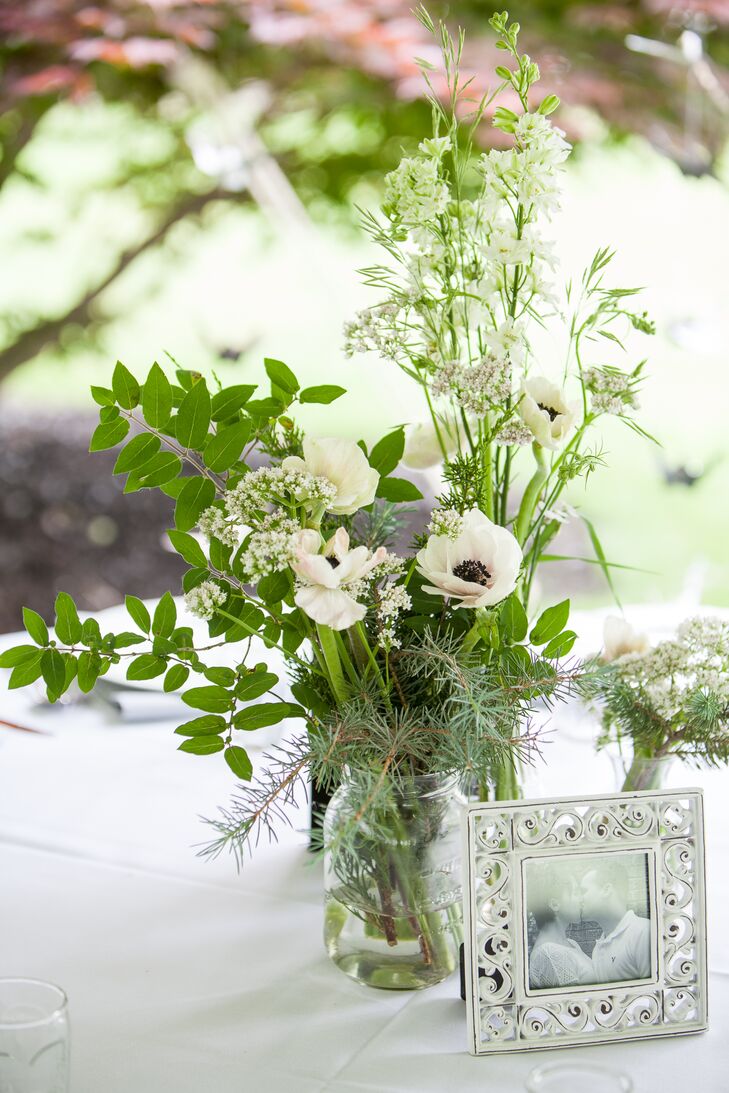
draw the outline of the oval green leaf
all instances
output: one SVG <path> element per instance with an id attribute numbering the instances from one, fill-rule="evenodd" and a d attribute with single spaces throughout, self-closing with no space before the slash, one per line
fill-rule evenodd
<path id="1" fill-rule="evenodd" d="M 211 417 L 211 400 L 204 379 L 199 379 L 192 387 L 184 397 L 179 408 L 176 420 L 176 437 L 182 448 L 199 450 L 203 447 L 207 438 Z"/>
<path id="2" fill-rule="evenodd" d="M 232 772 L 243 781 L 250 781 L 252 774 L 252 763 L 247 753 L 244 748 L 237 746 L 229 746 L 225 752 L 225 759 Z"/>
<path id="3" fill-rule="evenodd" d="M 171 386 L 164 372 L 156 361 L 152 366 L 144 384 L 142 399 L 142 409 L 146 422 L 154 428 L 163 428 L 168 422 L 172 411 L 173 401 L 173 395 Z"/>

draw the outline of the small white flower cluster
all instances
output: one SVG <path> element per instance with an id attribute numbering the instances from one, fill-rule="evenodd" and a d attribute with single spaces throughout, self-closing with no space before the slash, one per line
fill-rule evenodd
<path id="1" fill-rule="evenodd" d="M 485 355 L 477 364 L 465 365 L 456 360 L 447 361 L 436 371 L 432 383 L 433 393 L 437 396 L 453 397 L 466 412 L 481 415 L 491 407 L 498 406 L 508 398 L 512 389 L 512 367 L 508 356 L 500 359 Z"/>
<path id="2" fill-rule="evenodd" d="M 396 356 L 401 345 L 394 331 L 396 318 L 400 309 L 399 303 L 389 301 L 357 313 L 354 320 L 344 323 L 344 352 L 349 359 L 358 353 L 375 351 L 386 357 Z"/>
<path id="3" fill-rule="evenodd" d="M 386 175 L 383 210 L 393 221 L 415 225 L 424 220 L 432 220 L 446 212 L 449 199 L 449 191 L 446 183 L 440 176 L 439 157 L 429 155 L 421 157 L 404 158 L 395 170 Z"/>
<path id="4" fill-rule="evenodd" d="M 227 598 L 226 592 L 212 580 L 205 580 L 184 595 L 184 601 L 187 608 L 193 615 L 208 621 L 214 617 L 216 607 L 221 606 Z"/>
<path id="5" fill-rule="evenodd" d="M 243 524 L 251 524 L 257 521 L 261 511 L 265 511 L 270 503 L 294 501 L 298 504 L 305 501 L 312 506 L 329 505 L 337 495 L 336 486 L 323 476 L 316 476 L 298 469 L 285 469 L 281 467 L 263 467 L 246 475 L 225 497 L 226 510 L 230 519 Z"/>
<path id="6" fill-rule="evenodd" d="M 585 370 L 583 378 L 586 386 L 592 394 L 592 408 L 595 413 L 604 413 L 618 415 L 624 412 L 627 407 L 637 408 L 638 401 L 629 375 L 619 369 L 609 368 L 590 367 Z"/>
<path id="7" fill-rule="evenodd" d="M 686 619 L 678 627 L 678 637 L 689 649 L 711 654 L 723 658 L 729 658 L 729 625 L 723 620 L 714 616 L 699 616 Z"/>
<path id="8" fill-rule="evenodd" d="M 299 524 L 280 510 L 275 510 L 264 518 L 258 529 L 249 536 L 246 550 L 241 554 L 240 563 L 249 581 L 255 582 L 268 575 L 286 568 L 294 558 L 294 546 L 293 537 L 301 530 Z"/>
<path id="9" fill-rule="evenodd" d="M 642 653 L 627 653 L 614 662 L 622 678 L 628 682 L 642 688 L 658 715 L 668 721 L 681 721 L 690 717 L 687 707 L 690 696 L 698 691 L 711 692 L 722 702 L 729 703 L 729 623 L 717 618 L 696 617 L 684 621 L 679 628 L 676 637 L 662 642 Z"/>
<path id="10" fill-rule="evenodd" d="M 406 560 L 397 555 L 388 551 L 379 562 L 375 570 L 376 577 L 380 579 L 385 576 L 397 576 L 403 573 L 406 567 Z"/>
<path id="11" fill-rule="evenodd" d="M 395 584 L 388 584 L 381 590 L 376 611 L 378 624 L 380 628 L 379 643 L 385 649 L 397 648 L 401 644 L 396 632 L 398 619 L 401 613 L 409 609 L 413 603 L 411 597 L 403 585 Z"/>
<path id="12" fill-rule="evenodd" d="M 208 539 L 215 538 L 225 545 L 233 547 L 237 547 L 240 538 L 238 527 L 234 524 L 228 523 L 225 513 L 219 508 L 215 506 L 210 506 L 199 516 L 198 525 L 201 532 Z"/>
<path id="13" fill-rule="evenodd" d="M 431 518 L 427 528 L 430 535 L 439 536 L 445 536 L 452 540 L 456 540 L 463 530 L 463 517 L 454 509 L 435 509 L 431 514 Z"/>
<path id="14" fill-rule="evenodd" d="M 513 445 L 524 446 L 532 443 L 534 439 L 533 435 L 529 428 L 521 421 L 516 419 L 509 422 L 500 429 L 494 438 L 495 443 L 499 445 Z"/>

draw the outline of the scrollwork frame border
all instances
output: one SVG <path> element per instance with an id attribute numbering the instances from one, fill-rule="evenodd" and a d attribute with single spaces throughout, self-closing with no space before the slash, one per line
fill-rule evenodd
<path id="1" fill-rule="evenodd" d="M 703 797 L 698 788 L 619 794 L 471 804 L 464 814 L 464 872 L 465 970 L 469 1049 L 473 1055 L 547 1049 L 702 1032 L 708 1027 Z M 653 862 L 654 875 L 650 893 L 653 942 L 657 947 L 656 974 L 648 981 L 565 988 L 550 991 L 529 991 L 526 982 L 522 866 L 529 859 L 577 853 L 590 854 L 614 850 L 647 851 Z"/>

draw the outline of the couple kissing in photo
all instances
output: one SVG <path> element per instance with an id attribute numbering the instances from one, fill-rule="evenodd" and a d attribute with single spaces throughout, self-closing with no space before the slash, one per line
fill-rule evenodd
<path id="1" fill-rule="evenodd" d="M 545 862 L 532 864 L 527 889 L 528 910 L 533 917 L 538 931 L 529 955 L 529 985 L 533 990 L 562 986 L 597 984 L 644 979 L 651 977 L 651 931 L 649 919 L 636 914 L 629 904 L 629 875 L 625 865 L 613 859 L 592 858 L 582 863 Z M 600 930 L 590 956 L 567 931 L 591 922 Z"/>

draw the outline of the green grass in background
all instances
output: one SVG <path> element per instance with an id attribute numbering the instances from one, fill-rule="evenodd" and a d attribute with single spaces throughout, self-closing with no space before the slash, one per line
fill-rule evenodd
<path id="1" fill-rule="evenodd" d="M 571 164 L 564 212 L 553 227 L 567 271 L 579 272 L 599 245 L 614 246 L 618 252 L 610 279 L 617 285 L 646 285 L 645 305 L 659 326 L 655 339 L 635 338 L 636 352 L 651 357 L 639 421 L 663 442 L 661 450 L 645 443 L 617 422 L 609 422 L 604 437 L 608 468 L 595 472 L 587 492 L 578 486 L 570 499 L 598 526 L 608 558 L 652 572 L 620 575 L 617 583 L 626 602 L 677 597 L 689 576 L 703 575 L 705 601 L 729 605 L 726 544 L 729 540 L 727 421 L 728 274 L 721 243 L 729 237 L 729 188 L 716 179 L 689 179 L 643 144 L 635 140 L 623 146 L 584 148 Z M 359 283 L 355 267 L 372 262 L 373 252 L 360 237 L 322 226 L 283 236 L 251 208 L 211 208 L 201 227 L 180 223 L 164 250 L 143 256 L 105 295 L 104 308 L 116 317 L 105 327 L 99 348 L 77 348 L 71 355 L 46 352 L 12 376 L 0 394 L 9 403 L 90 408 L 89 383 L 107 384 L 117 357 L 140 373 L 166 350 L 186 367 L 216 371 L 224 381 L 262 378 L 263 354 L 287 360 L 304 383 L 338 382 L 351 392 L 334 409 L 308 407 L 300 416 L 307 429 L 372 437 L 399 422 L 422 416 L 419 400 L 403 375 L 376 358 L 345 360 L 340 350 L 342 322 L 373 299 Z M 103 272 L 107 250 L 135 233 L 140 215 L 124 192 L 102 190 L 80 201 L 76 185 L 79 175 L 103 183 L 126 140 L 146 138 L 130 131 L 124 109 L 96 107 L 73 116 L 61 116 L 35 155 L 34 169 L 54 183 L 47 194 L 21 184 L 4 193 L 0 212 L 0 238 L 6 258 L 0 276 L 3 307 L 24 310 L 32 305 L 42 269 L 43 304 L 61 310 L 92 273 Z M 699 473 L 709 465 L 710 471 L 692 487 L 664 483 L 665 467 Z M 217 352 L 224 347 L 248 348 L 237 365 L 220 363 Z M 584 594 L 583 602 L 608 601 L 608 591 Z M 553 348 L 554 372 L 559 370 L 558 346 Z"/>

